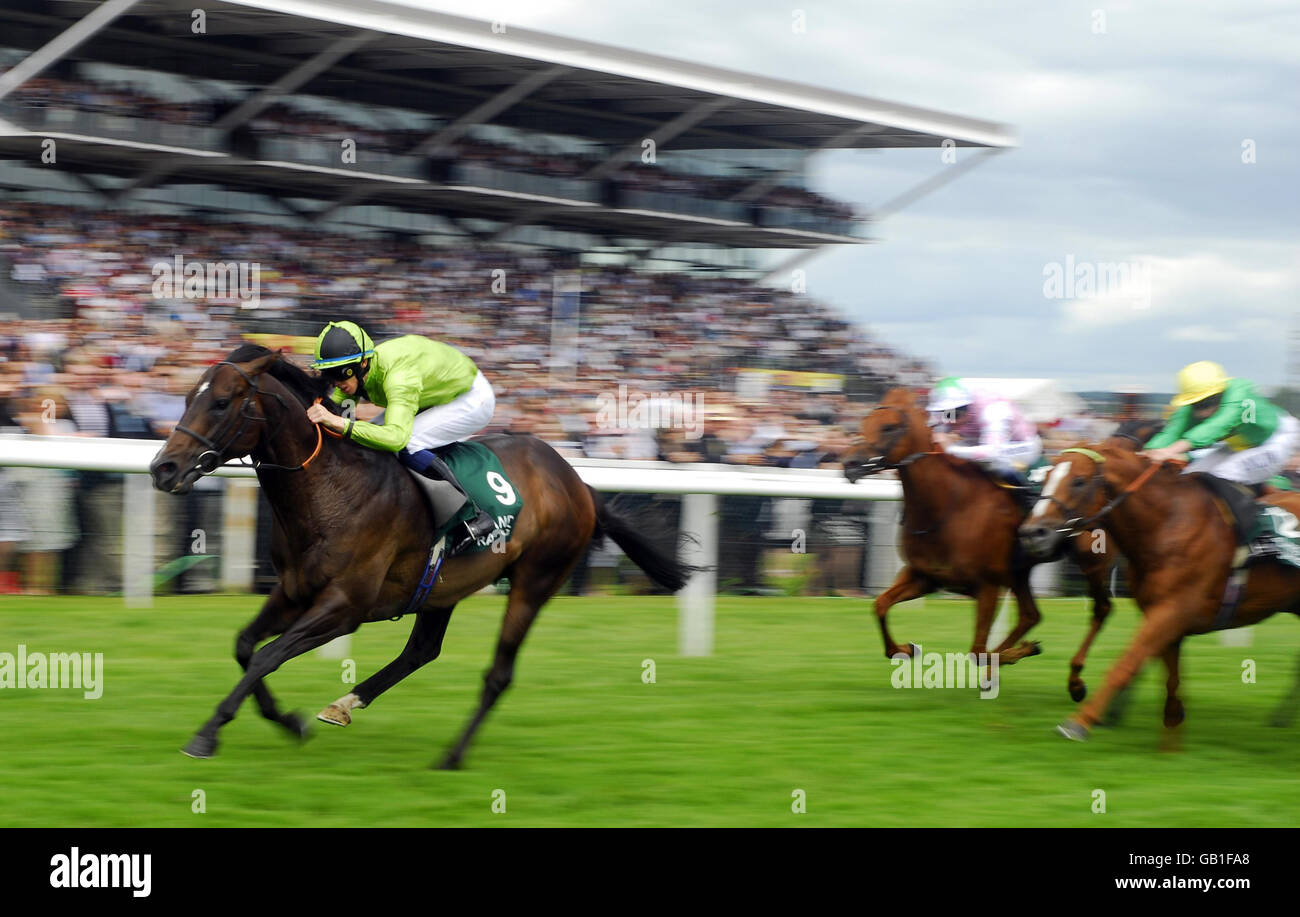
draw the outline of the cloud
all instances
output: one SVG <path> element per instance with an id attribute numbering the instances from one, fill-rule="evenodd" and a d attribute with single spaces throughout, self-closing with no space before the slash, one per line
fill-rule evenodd
<path id="1" fill-rule="evenodd" d="M 1171 340 L 1216 343 L 1237 340 L 1240 336 L 1239 332 L 1205 325 L 1192 325 L 1173 328 L 1168 332 L 1167 337 Z"/>
<path id="2" fill-rule="evenodd" d="M 1300 205 L 1300 120 L 1294 115 L 1296 50 L 1300 42 L 1300 6 L 1283 0 L 1167 4 L 1107 3 L 1104 35 L 1093 33 L 1093 4 L 1013 0 L 1001 6 L 831 0 L 780 7 L 740 0 L 646 3 L 640 0 L 490 0 L 419 4 L 542 30 L 1012 124 L 1022 139 L 1020 148 L 996 157 L 871 228 L 879 244 L 832 249 L 805 264 L 811 294 L 875 329 L 886 341 L 937 361 L 940 369 L 987 375 L 1055 376 L 1086 388 L 1122 383 L 1168 387 L 1178 366 L 1211 357 L 1267 386 L 1285 378 L 1287 334 L 1300 299 L 1295 216 Z M 808 169 L 814 188 L 869 210 L 944 168 L 936 150 L 819 153 Z M 1094 264 L 1147 258 L 1153 266 L 1150 306 L 1134 310 L 1130 297 L 1117 293 L 1070 301 L 1044 299 L 1042 267 L 1070 255 Z M 806 9 L 807 32 L 791 32 L 792 9 Z M 1255 163 L 1241 161 L 1245 138 L 1258 145 Z"/>

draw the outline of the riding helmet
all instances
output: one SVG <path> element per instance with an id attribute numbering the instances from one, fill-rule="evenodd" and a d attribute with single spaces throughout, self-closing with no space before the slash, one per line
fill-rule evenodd
<path id="1" fill-rule="evenodd" d="M 321 332 L 317 339 L 315 351 L 315 359 L 311 365 L 325 375 L 340 380 L 352 378 L 360 369 L 360 363 L 374 355 L 374 343 L 361 327 L 350 321 L 330 322 Z"/>

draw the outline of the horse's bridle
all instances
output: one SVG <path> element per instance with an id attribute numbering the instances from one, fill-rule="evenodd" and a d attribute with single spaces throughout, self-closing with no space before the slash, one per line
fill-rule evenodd
<path id="1" fill-rule="evenodd" d="M 213 365 L 212 372 L 222 365 L 229 365 L 244 379 L 248 387 L 236 413 L 227 412 L 212 437 L 202 435 L 178 423 L 174 429 L 195 439 L 206 448 L 199 455 L 189 470 L 195 470 L 204 476 L 211 474 L 226 462 L 222 457 L 227 449 L 240 439 L 250 421 L 266 423 L 268 419 L 265 415 L 251 412 L 251 403 L 263 394 L 272 396 L 288 411 L 288 406 L 282 396 L 275 392 L 261 393 L 255 378 L 231 361 L 221 361 Z M 263 468 L 293 472 L 304 470 L 319 454 L 322 444 L 320 428 L 317 424 L 318 443 L 311 456 L 297 466 L 291 467 L 253 460 L 249 463 L 238 463 L 258 470 Z M 236 420 L 240 420 L 239 425 L 223 444 L 219 445 L 217 441 Z"/>
<path id="2" fill-rule="evenodd" d="M 1116 494 L 1105 479 L 1101 469 L 1107 458 L 1096 451 L 1081 447 L 1072 447 L 1062 450 L 1060 454 L 1075 453 L 1084 455 L 1094 462 L 1095 467 L 1084 496 L 1078 501 L 1086 505 L 1099 487 L 1111 499 L 1092 515 L 1085 517 L 1068 517 L 1075 510 L 1054 496 L 1042 495 L 1040 499 L 1045 499 L 1058 507 L 1066 519 L 1062 527 L 1056 530 L 1058 534 L 1069 536 L 1075 535 L 1094 526 L 1108 515 L 1130 495 L 1138 490 L 1165 463 L 1153 462 L 1132 482 Z"/>

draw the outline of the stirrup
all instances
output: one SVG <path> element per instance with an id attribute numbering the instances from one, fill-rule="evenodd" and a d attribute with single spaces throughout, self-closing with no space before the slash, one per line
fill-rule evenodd
<path id="1" fill-rule="evenodd" d="M 454 530 L 453 540 L 447 551 L 447 556 L 454 556 L 464 551 L 494 530 L 496 526 L 496 519 L 486 512 L 480 509 L 476 517 L 458 525 Z"/>

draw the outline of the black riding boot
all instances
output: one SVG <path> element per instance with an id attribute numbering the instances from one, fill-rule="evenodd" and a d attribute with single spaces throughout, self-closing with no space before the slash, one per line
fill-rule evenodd
<path id="1" fill-rule="evenodd" d="M 446 463 L 432 450 L 422 450 L 415 453 L 407 453 L 403 463 L 430 478 L 440 478 L 453 486 L 476 510 L 475 517 L 455 527 L 448 535 L 446 556 L 451 557 L 462 552 L 487 535 L 496 527 L 496 518 L 477 506 Z"/>
<path id="2" fill-rule="evenodd" d="M 1026 476 L 1018 471 L 1006 470 L 997 475 L 1005 485 L 1009 485 L 1016 500 L 1026 516 L 1030 514 L 1034 506 L 1040 497 L 1038 490 L 1028 480 Z"/>

